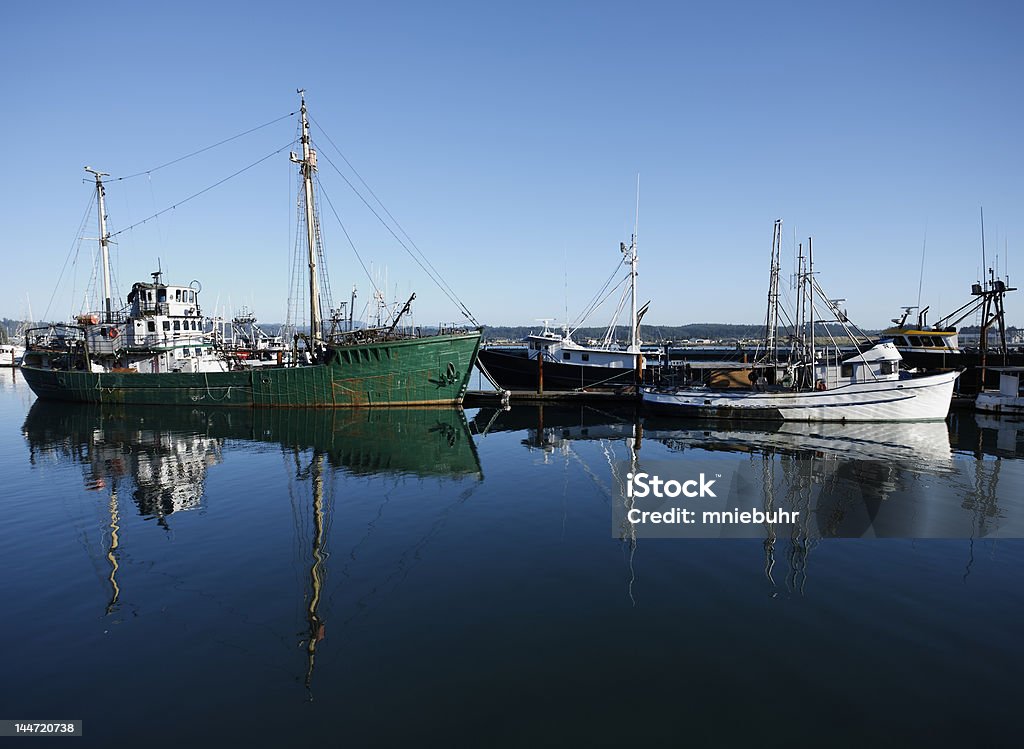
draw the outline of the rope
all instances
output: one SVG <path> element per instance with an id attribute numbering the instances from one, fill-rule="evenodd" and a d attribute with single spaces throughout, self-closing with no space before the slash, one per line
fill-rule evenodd
<path id="1" fill-rule="evenodd" d="M 111 181 L 120 181 L 144 175 L 148 175 L 154 172 L 210 150 L 224 144 L 278 122 L 284 119 L 293 117 L 297 112 L 290 112 L 288 114 L 234 136 L 228 138 L 158 166 L 151 169 L 120 177 L 113 178 Z"/>
<path id="2" fill-rule="evenodd" d="M 452 303 L 456 305 L 465 317 L 479 327 L 479 323 L 427 258 L 361 177 L 344 155 L 317 122 L 318 127 L 360 181 L 364 185 L 380 206 L 383 211 L 408 240 L 410 244 L 422 258 L 422 262 L 402 240 L 395 231 L 380 215 L 368 201 L 325 153 L 321 153 L 330 165 L 349 186 L 355 194 L 417 264 L 448 298 Z"/>
<path id="3" fill-rule="evenodd" d="M 255 162 L 182 200 L 177 203 L 154 214 L 123 229 L 109 235 L 112 238 L 146 223 L 151 220 L 192 200 L 267 160 L 292 146 L 295 142 L 293 141 L 280 148 Z"/>

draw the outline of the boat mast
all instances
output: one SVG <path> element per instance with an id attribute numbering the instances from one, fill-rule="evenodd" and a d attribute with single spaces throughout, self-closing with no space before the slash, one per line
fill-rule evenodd
<path id="1" fill-rule="evenodd" d="M 635 216 L 634 231 L 631 239 L 630 254 L 631 302 L 631 315 L 630 319 L 631 329 L 630 350 L 636 352 L 640 344 L 638 327 L 637 294 L 637 244 L 639 201 L 639 173 L 637 179 L 636 209 Z"/>
<path id="2" fill-rule="evenodd" d="M 313 182 L 313 176 L 316 170 L 316 152 L 311 148 L 307 112 L 304 96 L 304 89 L 297 89 L 300 100 L 302 156 L 300 160 L 296 154 L 291 154 L 291 160 L 300 165 L 303 181 L 308 253 L 310 308 L 310 341 L 314 346 L 323 339 L 323 327 L 316 266 L 316 236 Z"/>
<path id="3" fill-rule="evenodd" d="M 773 231 L 772 252 L 768 298 L 768 307 L 765 331 L 765 343 L 766 355 L 772 364 L 778 364 L 778 346 L 777 342 L 778 320 L 779 281 L 781 256 L 782 219 L 777 219 L 774 224 Z"/>
<path id="4" fill-rule="evenodd" d="M 812 238 L 808 236 L 808 289 L 810 320 L 810 360 L 812 379 L 814 379 L 815 369 L 814 370 L 816 356 L 815 343 L 815 318 L 814 299 L 815 295 L 814 282 Z M 817 384 L 812 382 L 812 386 Z"/>
<path id="5" fill-rule="evenodd" d="M 94 175 L 98 205 L 99 240 L 101 253 L 104 300 L 104 323 L 112 323 L 112 303 L 109 258 L 109 235 L 106 228 L 106 218 L 104 201 L 105 193 L 102 181 L 102 176 L 109 176 L 109 173 L 103 173 L 86 166 L 85 170 Z"/>

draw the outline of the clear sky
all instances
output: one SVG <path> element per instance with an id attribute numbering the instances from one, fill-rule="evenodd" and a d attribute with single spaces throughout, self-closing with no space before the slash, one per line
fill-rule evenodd
<path id="1" fill-rule="evenodd" d="M 650 324 L 763 321 L 772 223 L 783 218 L 787 259 L 795 242 L 813 236 L 816 266 L 829 295 L 846 298 L 850 317 L 864 327 L 881 327 L 905 305 L 916 304 L 924 250 L 923 303 L 947 312 L 965 302 L 981 271 L 980 207 L 984 207 L 987 260 L 1016 281 L 1024 256 L 1023 118 L 1024 6 L 1015 2 L 556 2 L 314 2 L 302 4 L 243 2 L 16 3 L 5 7 L 1 28 L 4 286 L 0 314 L 64 317 L 80 308 L 94 243 L 84 243 L 51 305 L 58 275 L 77 244 L 79 223 L 91 197 L 85 164 L 119 176 L 144 171 L 297 110 L 296 87 L 305 87 L 321 152 L 341 166 L 330 137 L 478 319 L 485 324 L 530 324 L 539 317 L 575 317 L 611 273 L 634 226 L 636 180 L 639 173 L 640 302 L 651 299 Z M 162 263 L 166 282 L 202 281 L 205 307 L 249 305 L 266 322 L 284 320 L 295 222 L 294 171 L 286 149 L 261 165 L 119 238 L 114 258 L 122 294 Z M 147 176 L 108 184 L 108 215 L 116 232 L 287 145 L 296 134 L 293 117 Z M 417 291 L 416 323 L 459 320 L 458 313 L 322 159 L 320 179 L 367 266 L 388 279 L 388 296 Z M 335 301 L 345 299 L 354 281 L 366 301 L 369 284 L 330 208 L 323 204 L 323 227 Z M 1024 291 L 1007 299 L 1010 323 L 1024 324 Z M 592 322 L 605 325 L 612 311 L 607 307 Z"/>

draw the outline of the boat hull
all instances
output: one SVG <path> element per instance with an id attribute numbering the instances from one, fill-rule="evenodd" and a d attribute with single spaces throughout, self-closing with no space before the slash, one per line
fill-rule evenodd
<path id="1" fill-rule="evenodd" d="M 953 387 L 960 372 L 949 372 L 930 376 L 882 383 L 868 382 L 846 385 L 829 390 L 800 392 L 722 392 L 706 389 L 663 391 L 644 389 L 642 397 L 645 405 L 682 416 L 701 418 L 820 422 L 887 422 L 944 420 L 948 413 Z"/>
<path id="2" fill-rule="evenodd" d="M 406 406 L 460 404 L 466 391 L 479 347 L 480 331 L 328 348 L 326 363 L 304 366 L 246 368 L 242 371 L 149 374 L 126 371 L 100 372 L 54 370 L 27 366 L 22 368 L 24 379 L 40 399 L 103 404 L 321 408 L 328 407 Z"/>
<path id="3" fill-rule="evenodd" d="M 636 373 L 634 369 L 570 364 L 548 361 L 543 362 L 543 389 L 555 392 L 577 390 L 587 388 L 613 388 L 636 384 Z M 479 352 L 480 362 L 498 387 L 506 390 L 536 392 L 540 390 L 540 373 L 537 361 L 528 357 L 526 351 L 516 351 L 484 349 Z"/>

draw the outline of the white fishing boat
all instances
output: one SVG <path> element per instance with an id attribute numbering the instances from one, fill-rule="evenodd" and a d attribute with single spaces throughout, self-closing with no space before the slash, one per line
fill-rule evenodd
<path id="1" fill-rule="evenodd" d="M 981 412 L 1002 415 L 1012 415 L 1019 416 L 1024 415 L 1024 367 L 993 367 L 989 369 L 999 373 L 999 390 L 985 390 L 978 394 L 975 401 L 975 409 Z"/>
<path id="2" fill-rule="evenodd" d="M 856 421 L 861 422 L 942 420 L 947 416 L 954 384 L 960 372 L 949 372 L 917 378 L 901 373 L 899 369 L 900 355 L 891 341 L 878 344 L 865 352 L 853 355 L 838 365 L 818 364 L 814 366 L 816 388 L 809 390 L 796 390 L 782 386 L 762 391 L 715 390 L 707 387 L 684 389 L 664 389 L 644 388 L 643 403 L 654 407 L 665 408 L 698 418 L 749 418 L 790 421 Z"/>
<path id="3" fill-rule="evenodd" d="M 823 292 L 814 274 L 810 242 L 806 259 L 801 245 L 798 259 L 797 298 L 792 337 L 800 342 L 790 350 L 790 359 L 781 362 L 777 356 L 779 251 L 782 222 L 776 222 L 776 238 L 773 242 L 772 277 L 769 287 L 769 309 L 766 326 L 766 354 L 751 371 L 751 390 L 721 390 L 705 387 L 642 388 L 643 403 L 651 407 L 697 418 L 746 418 L 789 421 L 881 422 L 942 420 L 946 417 L 959 370 L 915 377 L 899 368 L 902 358 L 892 340 L 869 345 L 867 337 L 853 326 L 839 304 L 846 300 L 829 297 Z M 818 327 L 829 338 L 830 344 L 822 347 L 817 343 Z M 814 300 L 826 310 L 830 320 L 819 319 Z M 857 350 L 844 349 L 839 339 L 856 342 Z M 838 338 L 828 325 L 841 325 L 842 331 Z"/>

